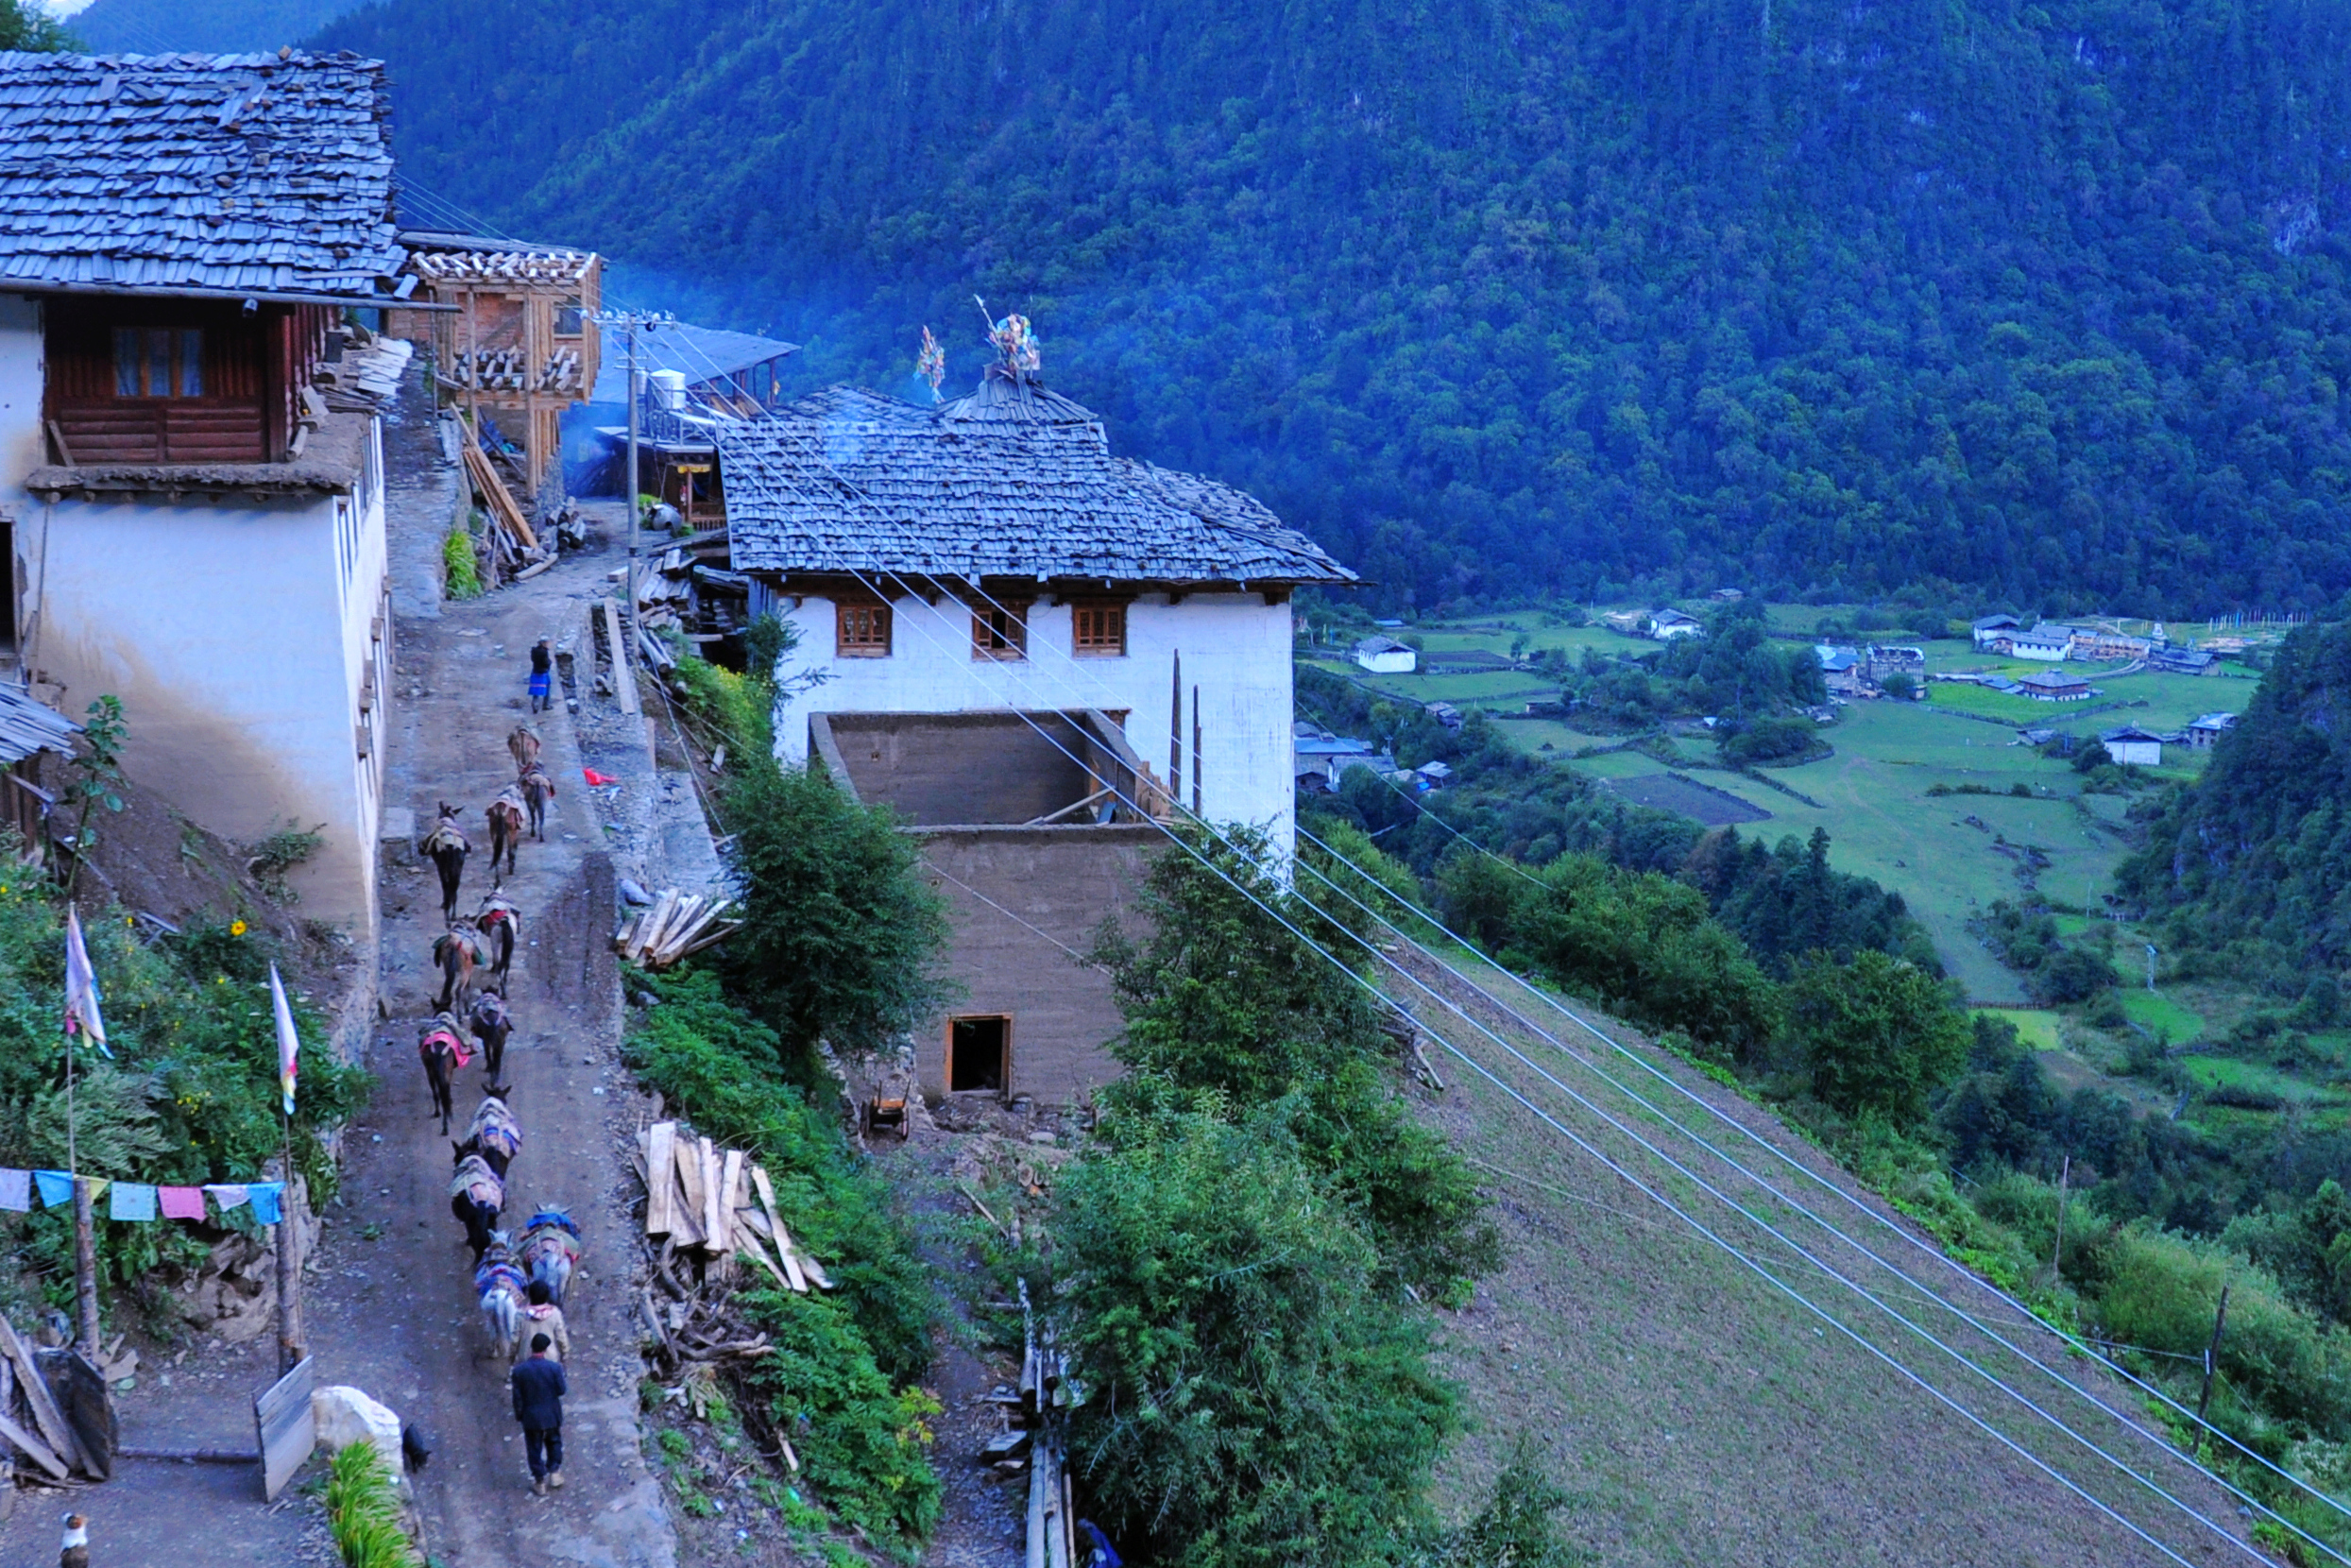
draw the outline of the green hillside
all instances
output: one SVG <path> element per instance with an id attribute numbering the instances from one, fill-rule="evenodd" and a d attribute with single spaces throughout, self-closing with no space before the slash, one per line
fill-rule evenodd
<path id="1" fill-rule="evenodd" d="M 323 36 L 392 61 L 404 168 L 424 188 L 519 232 L 601 247 L 676 308 L 809 343 L 802 373 L 909 389 L 919 328 L 938 328 L 962 383 L 981 355 L 972 295 L 1036 318 L 1053 383 L 1105 412 L 1128 448 L 1246 484 L 1344 554 L 1397 603 L 1740 584 L 1787 597 L 1885 597 L 2185 616 L 2233 606 L 2314 608 L 2351 586 L 2351 290 L 2348 286 L 2351 10 L 2312 0 L 1631 0 L 1272 5 L 1170 0 L 723 4 L 716 0 L 383 0 Z"/>
<path id="2" fill-rule="evenodd" d="M 2236 728 L 2219 741 L 2202 778 L 2172 795 L 2148 827 L 2146 847 L 2121 868 L 2121 885 L 2160 916 L 2171 945 L 2187 955 L 2187 967 L 2299 994 L 2313 976 L 2332 977 L 2351 964 L 2351 622 L 2305 627 L 2288 639 Z"/>

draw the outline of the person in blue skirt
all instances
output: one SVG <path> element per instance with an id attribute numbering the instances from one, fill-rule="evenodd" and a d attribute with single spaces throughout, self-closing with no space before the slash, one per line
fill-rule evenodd
<path id="1" fill-rule="evenodd" d="M 542 638 L 532 647 L 529 684 L 530 710 L 534 714 L 548 710 L 552 707 L 551 690 L 552 655 L 548 640 Z"/>

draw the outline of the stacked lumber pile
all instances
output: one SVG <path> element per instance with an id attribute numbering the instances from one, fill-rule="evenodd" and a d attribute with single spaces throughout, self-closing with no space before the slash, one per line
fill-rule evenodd
<path id="1" fill-rule="evenodd" d="M 71 1420 L 33 1351 L 5 1320 L 0 1318 L 0 1434 L 16 1472 L 43 1484 L 56 1485 L 82 1478 L 103 1481 L 111 1477 L 112 1455 L 111 1412 L 94 1410 L 79 1424 Z M 69 1350 L 41 1353 L 54 1363 L 60 1386 L 72 1389 L 77 1380 L 94 1387 L 101 1401 L 105 1386 L 77 1353 Z"/>
<path id="2" fill-rule="evenodd" d="M 626 922 L 615 939 L 616 948 L 626 962 L 650 969 L 664 969 L 716 943 L 741 925 L 741 921 L 721 918 L 733 900 L 713 895 L 686 895 L 673 887 L 661 893 L 651 906 Z"/>
<path id="3" fill-rule="evenodd" d="M 707 1137 L 695 1137 L 674 1121 L 660 1121 L 639 1132 L 637 1167 L 647 1190 L 645 1235 L 665 1239 L 656 1271 L 666 1277 L 674 1254 L 682 1251 L 705 1253 L 705 1278 L 710 1263 L 729 1264 L 741 1255 L 760 1266 L 782 1287 L 797 1293 L 834 1287 L 822 1265 L 796 1245 L 783 1223 L 767 1172 L 740 1150 L 718 1150 Z"/>
<path id="4" fill-rule="evenodd" d="M 540 369 L 536 389 L 553 391 L 578 390 L 581 385 L 582 374 L 581 356 L 577 349 L 562 349 L 552 352 Z"/>
<path id="5" fill-rule="evenodd" d="M 520 504 L 475 439 L 468 437 L 462 444 L 463 462 L 470 485 L 481 500 L 489 518 L 493 576 L 512 577 L 524 565 L 546 556 Z"/>

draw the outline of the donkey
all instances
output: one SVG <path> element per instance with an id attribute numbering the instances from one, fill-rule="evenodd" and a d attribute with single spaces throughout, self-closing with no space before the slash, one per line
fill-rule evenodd
<path id="1" fill-rule="evenodd" d="M 507 742 L 518 775 L 527 774 L 537 766 L 542 743 L 540 736 L 534 726 L 528 724 L 518 724 L 509 736 Z"/>
<path id="2" fill-rule="evenodd" d="M 548 804 L 557 793 L 554 780 L 544 768 L 535 762 L 520 774 L 518 781 L 526 808 L 531 834 L 535 841 L 543 843 L 545 815 Z"/>
<path id="3" fill-rule="evenodd" d="M 582 1251 L 579 1227 L 563 1206 L 544 1205 L 534 1212 L 517 1253 L 532 1283 L 545 1285 L 552 1304 L 560 1307 L 565 1290 Z"/>
<path id="4" fill-rule="evenodd" d="M 494 889 L 503 882 L 500 866 L 503 856 L 505 875 L 514 874 L 518 848 L 525 820 L 525 812 L 519 786 L 507 786 L 489 806 L 486 812 L 490 837 L 491 866 Z"/>
<path id="5" fill-rule="evenodd" d="M 503 997 L 506 995 L 508 975 L 519 934 L 520 908 L 498 893 L 486 897 L 475 918 L 475 924 L 486 944 L 489 954 L 490 986 Z"/>
<path id="6" fill-rule="evenodd" d="M 458 811 L 445 801 L 438 804 L 438 819 L 434 829 L 421 843 L 422 851 L 434 864 L 440 878 L 444 920 L 453 922 L 463 865 L 469 850 L 469 844 L 458 824 Z"/>
<path id="7" fill-rule="evenodd" d="M 493 991 L 485 991 L 475 999 L 469 1020 L 469 1029 L 475 1039 L 482 1047 L 490 1093 L 503 1095 L 505 1087 L 502 1080 L 503 1052 L 513 1026 L 503 996 Z"/>
<path id="8" fill-rule="evenodd" d="M 462 1154 L 457 1158 L 450 1189 L 451 1213 L 463 1223 L 478 1267 L 486 1249 L 496 1240 L 495 1224 L 504 1200 L 504 1184 L 485 1159 L 478 1154 Z"/>
<path id="9" fill-rule="evenodd" d="M 434 1006 L 443 1012 L 461 1007 L 473 992 L 475 971 L 484 962 L 481 935 L 467 925 L 455 922 L 449 930 L 434 940 L 432 950 L 434 966 L 443 974 L 444 984 Z"/>
<path id="10" fill-rule="evenodd" d="M 474 1282 L 478 1304 L 486 1323 L 494 1354 L 501 1363 L 512 1362 L 527 1291 L 521 1271 L 515 1266 L 507 1243 L 507 1232 L 493 1232 L 486 1245 L 479 1249 Z"/>
<path id="11" fill-rule="evenodd" d="M 454 1071 L 461 1070 L 471 1055 L 457 1023 L 445 1012 L 427 1023 L 420 1031 L 417 1049 L 428 1082 L 433 1107 L 427 1114 L 440 1117 L 442 1135 L 447 1135 L 451 1116 L 451 1082 Z"/>
<path id="12" fill-rule="evenodd" d="M 494 1095 L 486 1096 L 471 1121 L 463 1143 L 452 1141 L 453 1154 L 461 1159 L 468 1154 L 478 1154 L 503 1181 L 522 1141 L 522 1130 L 503 1099 Z"/>

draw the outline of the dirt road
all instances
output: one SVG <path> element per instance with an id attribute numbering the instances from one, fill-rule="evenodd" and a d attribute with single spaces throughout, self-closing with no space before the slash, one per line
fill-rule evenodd
<path id="1" fill-rule="evenodd" d="M 472 1295 L 470 1254 L 447 1203 L 451 1148 L 431 1117 L 415 1048 L 417 1021 L 432 1013 L 431 941 L 440 929 L 437 886 L 428 867 L 404 868 L 385 880 L 382 990 L 392 1019 L 375 1032 L 368 1064 L 382 1086 L 347 1142 L 346 1206 L 332 1210 L 308 1325 L 322 1381 L 354 1383 L 425 1427 L 437 1451 L 417 1486 L 428 1549 L 451 1568 L 540 1562 L 669 1568 L 676 1554 L 661 1496 L 639 1452 L 636 1382 L 640 1370 L 625 1287 L 636 1259 L 618 1150 L 637 1123 L 627 1079 L 618 1061 L 619 995 L 609 946 L 613 870 L 584 793 L 574 729 L 560 707 L 537 721 L 559 793 L 548 816 L 545 844 L 526 842 L 505 891 L 523 910 L 523 937 L 509 995 L 517 1024 L 504 1066 L 526 1141 L 509 1173 L 506 1219 L 519 1228 L 536 1203 L 565 1204 L 584 1228 L 588 1251 L 565 1304 L 573 1345 L 566 1415 L 566 1490 L 544 1501 L 530 1495 L 522 1443 Z M 401 622 L 387 806 L 411 806 L 425 824 L 437 800 L 461 805 L 476 851 L 468 863 L 459 909 L 469 912 L 490 889 L 484 808 L 514 775 L 505 737 L 526 716 L 523 686 L 530 643 L 580 626 L 585 602 L 603 590 L 604 555 L 591 554 L 469 605 L 446 605 L 437 619 Z M 455 1108 L 461 1122 L 481 1100 L 479 1061 L 461 1077 Z"/>

